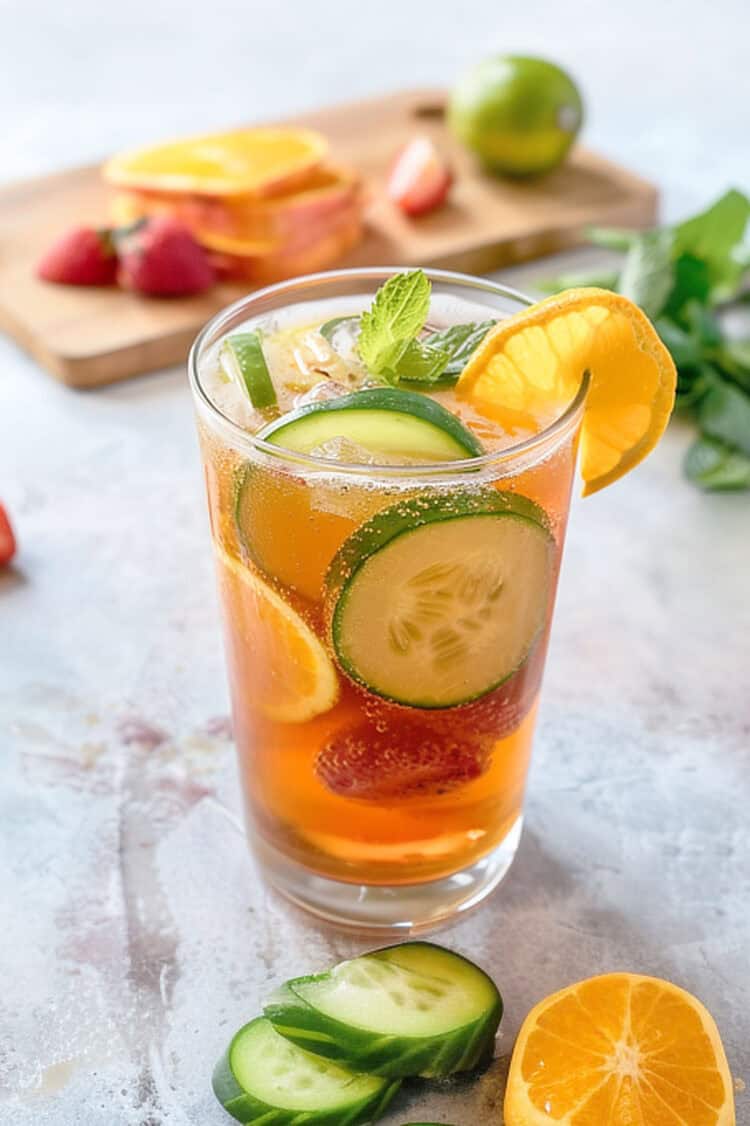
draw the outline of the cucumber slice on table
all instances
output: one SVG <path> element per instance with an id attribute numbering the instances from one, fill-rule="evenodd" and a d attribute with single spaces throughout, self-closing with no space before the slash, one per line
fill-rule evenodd
<path id="1" fill-rule="evenodd" d="M 414 942 L 388 947 L 340 964 L 327 973 L 290 980 L 271 999 L 264 1010 L 282 1036 L 318 1054 L 345 1062 L 351 1067 L 377 1075 L 394 1077 L 418 1075 L 437 1078 L 476 1066 L 491 1048 L 502 1013 L 502 999 L 492 980 L 473 963 L 450 951 L 430 943 Z"/>
<path id="2" fill-rule="evenodd" d="M 373 388 L 306 406 L 271 423 L 258 434 L 261 439 L 295 452 L 308 453 L 333 438 L 344 438 L 356 443 L 374 455 L 382 455 L 392 460 L 402 457 L 407 460 L 446 461 L 476 457 L 486 452 L 480 442 L 455 415 L 435 401 L 419 394 L 390 388 Z"/>
<path id="3" fill-rule="evenodd" d="M 338 1064 L 305 1051 L 276 1033 L 270 1021 L 261 1017 L 246 1025 L 237 1032 L 214 1071 L 213 1088 L 217 1097 L 229 1114 L 242 1123 L 258 1123 L 264 1126 L 353 1126 L 378 1119 L 400 1084 L 377 1076 L 356 1073 Z"/>
<path id="4" fill-rule="evenodd" d="M 261 409 L 277 405 L 277 395 L 266 364 L 259 334 L 255 332 L 245 332 L 231 335 L 223 342 L 221 350 L 221 361 L 226 371 L 250 398 L 253 407 Z"/>
<path id="5" fill-rule="evenodd" d="M 341 668 L 371 692 L 397 702 L 421 708 L 444 708 L 470 702 L 497 687 L 523 665 L 545 623 L 551 589 L 554 547 L 544 510 L 525 497 L 492 489 L 433 497 L 414 497 L 380 512 L 350 536 L 333 559 L 326 577 L 331 641 Z"/>

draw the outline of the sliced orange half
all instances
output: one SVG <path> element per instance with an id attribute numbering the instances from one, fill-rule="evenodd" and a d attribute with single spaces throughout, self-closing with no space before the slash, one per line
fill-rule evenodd
<path id="1" fill-rule="evenodd" d="M 219 582 L 223 597 L 229 647 L 232 653 L 231 672 L 236 693 L 247 699 L 268 718 L 285 723 L 301 723 L 327 711 L 337 702 L 339 691 L 338 678 L 332 662 L 320 640 L 299 614 L 266 583 L 238 560 L 229 555 L 217 545 Z"/>
<path id="2" fill-rule="evenodd" d="M 513 1053 L 504 1106 L 506 1126 L 734 1126 L 735 1115 L 732 1083 L 722 1043 L 713 1018 L 695 997 L 667 981 L 628 973 L 617 973 L 588 979 L 550 996 L 535 1007 L 524 1022 Z"/>
<path id="3" fill-rule="evenodd" d="M 583 288 L 567 290 L 498 323 L 475 352 L 457 383 L 457 395 L 470 401 L 479 412 L 502 423 L 512 432 L 518 429 L 539 431 L 551 423 L 574 398 L 586 371 L 591 376 L 581 433 L 580 464 L 586 496 L 617 480 L 641 461 L 657 444 L 666 426 L 674 404 L 676 373 L 674 362 L 645 314 L 628 299 L 603 289 Z"/>
<path id="4" fill-rule="evenodd" d="M 322 161 L 328 150 L 327 140 L 316 131 L 294 128 L 252 128 L 185 139 L 115 155 L 103 168 L 104 179 L 115 186 L 167 192 L 187 192 L 205 195 L 228 197 L 243 194 L 265 197 L 289 190 L 306 179 L 309 173 Z"/>

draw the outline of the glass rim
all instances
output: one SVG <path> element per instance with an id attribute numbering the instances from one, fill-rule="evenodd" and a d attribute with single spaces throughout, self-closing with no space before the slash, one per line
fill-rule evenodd
<path id="1" fill-rule="evenodd" d="M 539 461 L 548 447 L 553 447 L 576 429 L 590 384 L 589 371 L 584 371 L 576 394 L 560 414 L 536 434 L 501 449 L 466 459 L 415 464 L 348 463 L 284 449 L 251 433 L 223 412 L 215 403 L 201 381 L 199 363 L 205 349 L 221 337 L 224 329 L 239 312 L 270 296 L 292 294 L 320 283 L 336 283 L 356 280 L 382 282 L 394 274 L 417 267 L 378 266 L 346 268 L 303 275 L 268 285 L 252 291 L 222 309 L 207 321 L 193 341 L 188 357 L 188 374 L 191 388 L 197 403 L 207 410 L 214 423 L 230 435 L 234 444 L 268 456 L 275 461 L 324 472 L 371 478 L 450 478 L 456 475 L 527 459 Z M 514 301 L 525 308 L 534 302 L 518 290 L 486 278 L 438 268 L 424 268 L 424 272 L 431 281 L 491 294 Z"/>

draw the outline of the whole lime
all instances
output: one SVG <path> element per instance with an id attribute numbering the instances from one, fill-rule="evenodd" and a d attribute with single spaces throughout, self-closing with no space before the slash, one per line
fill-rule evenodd
<path id="1" fill-rule="evenodd" d="M 512 176 L 531 176 L 548 172 L 561 163 L 579 132 L 583 119 L 583 102 L 577 86 L 570 76 L 557 65 L 539 58 L 507 55 L 487 59 L 472 68 L 460 79 L 452 93 L 448 109 L 448 122 L 457 137 L 478 155 L 483 164 L 491 171 Z"/>

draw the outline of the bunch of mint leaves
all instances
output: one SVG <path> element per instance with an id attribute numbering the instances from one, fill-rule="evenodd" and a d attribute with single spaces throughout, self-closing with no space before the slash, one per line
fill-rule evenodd
<path id="1" fill-rule="evenodd" d="M 707 490 L 750 489 L 750 340 L 727 335 L 723 314 L 729 304 L 748 298 L 742 287 L 750 269 L 750 246 L 745 242 L 750 216 L 750 198 L 738 190 L 730 190 L 704 211 L 675 226 L 667 226 L 640 233 L 597 228 L 588 232 L 591 243 L 626 253 L 620 269 L 607 274 L 567 275 L 545 282 L 543 288 L 551 292 L 573 286 L 592 285 L 613 289 L 637 303 L 649 316 L 674 359 L 678 372 L 676 408 L 694 419 L 700 433 L 687 452 L 684 467 L 688 479 Z"/>
<path id="2" fill-rule="evenodd" d="M 495 322 L 490 320 L 456 325 L 440 330 L 424 332 L 430 308 L 431 283 L 422 270 L 393 275 L 377 292 L 370 308 L 361 314 L 357 346 L 360 357 L 371 376 L 390 384 L 449 385 L 457 379 L 473 352 Z"/>

